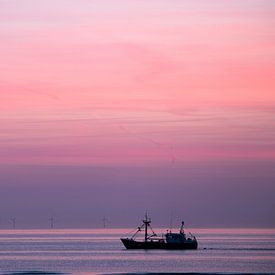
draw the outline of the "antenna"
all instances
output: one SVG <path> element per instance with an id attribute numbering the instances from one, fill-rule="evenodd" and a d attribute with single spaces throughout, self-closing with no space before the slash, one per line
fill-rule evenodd
<path id="1" fill-rule="evenodd" d="M 170 217 L 170 233 L 171 233 L 173 221 L 173 213 L 171 210 Z"/>

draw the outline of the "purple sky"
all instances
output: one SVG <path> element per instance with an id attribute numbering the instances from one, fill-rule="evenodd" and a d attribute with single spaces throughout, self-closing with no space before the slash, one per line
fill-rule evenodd
<path id="1" fill-rule="evenodd" d="M 36 166 L 1 166 L 0 171 L 1 190 L 0 199 L 0 205 L 2 221 L 2 227 L 9 227 L 7 220 L 11 217 L 16 217 L 18 227 L 48 227 L 48 218 L 52 215 L 58 220 L 57 227 L 101 227 L 104 214 L 110 220 L 110 226 L 134 226 L 139 223 L 145 211 L 148 210 L 156 226 L 169 226 L 170 217 L 172 212 L 175 227 L 184 218 L 189 227 L 274 227 L 274 209 L 275 205 L 274 196 L 275 191 L 274 182 L 275 175 L 274 162 L 237 161 L 227 162 L 200 162 L 150 167 L 118 167 Z"/>

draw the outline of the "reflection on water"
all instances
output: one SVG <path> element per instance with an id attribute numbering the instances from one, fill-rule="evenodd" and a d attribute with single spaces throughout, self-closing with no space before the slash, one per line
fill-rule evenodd
<path id="1" fill-rule="evenodd" d="M 119 238 L 127 233 L 130 229 L 106 229 L 98 230 L 76 229 L 74 230 L 0 230 L 0 268 L 1 274 L 43 274 L 71 273 L 84 274 L 100 273 L 175 272 L 194 272 L 261 273 L 275 273 L 275 230 L 269 229 L 194 229 L 190 230 L 197 236 L 199 243 L 199 249 L 195 251 L 135 250 L 130 251 L 125 249 L 120 242 Z M 158 229 L 158 233 L 166 231 Z"/>

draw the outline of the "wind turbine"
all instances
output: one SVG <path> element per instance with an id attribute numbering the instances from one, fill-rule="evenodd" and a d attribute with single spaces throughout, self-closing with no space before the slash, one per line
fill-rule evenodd
<path id="1" fill-rule="evenodd" d="M 55 224 L 55 219 L 52 215 L 49 219 L 50 224 L 50 228 L 53 229 Z"/>
<path id="2" fill-rule="evenodd" d="M 109 224 L 109 220 L 105 217 L 107 216 L 103 216 L 103 220 L 102 218 L 103 224 L 103 228 L 106 228 L 107 224 L 108 222 Z"/>
<path id="3" fill-rule="evenodd" d="M 13 229 L 17 228 L 16 227 L 16 218 L 11 218 L 12 226 Z"/>

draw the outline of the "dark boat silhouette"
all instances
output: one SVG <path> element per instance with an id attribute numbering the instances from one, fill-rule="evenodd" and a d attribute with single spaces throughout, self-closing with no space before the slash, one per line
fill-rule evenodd
<path id="1" fill-rule="evenodd" d="M 181 227 L 179 233 L 172 233 L 171 230 L 162 236 L 158 236 L 153 230 L 151 226 L 151 219 L 147 217 L 147 213 L 143 222 L 142 226 L 138 227 L 136 231 L 132 237 L 128 238 L 121 238 L 121 240 L 126 249 L 169 249 L 178 250 L 193 249 L 197 249 L 198 243 L 195 236 L 194 237 L 190 232 L 188 237 L 184 231 L 184 222 L 182 222 Z M 136 240 L 135 238 L 137 234 L 142 231 L 144 231 L 144 240 Z M 152 234 L 148 234 L 148 229 L 152 230 Z"/>

